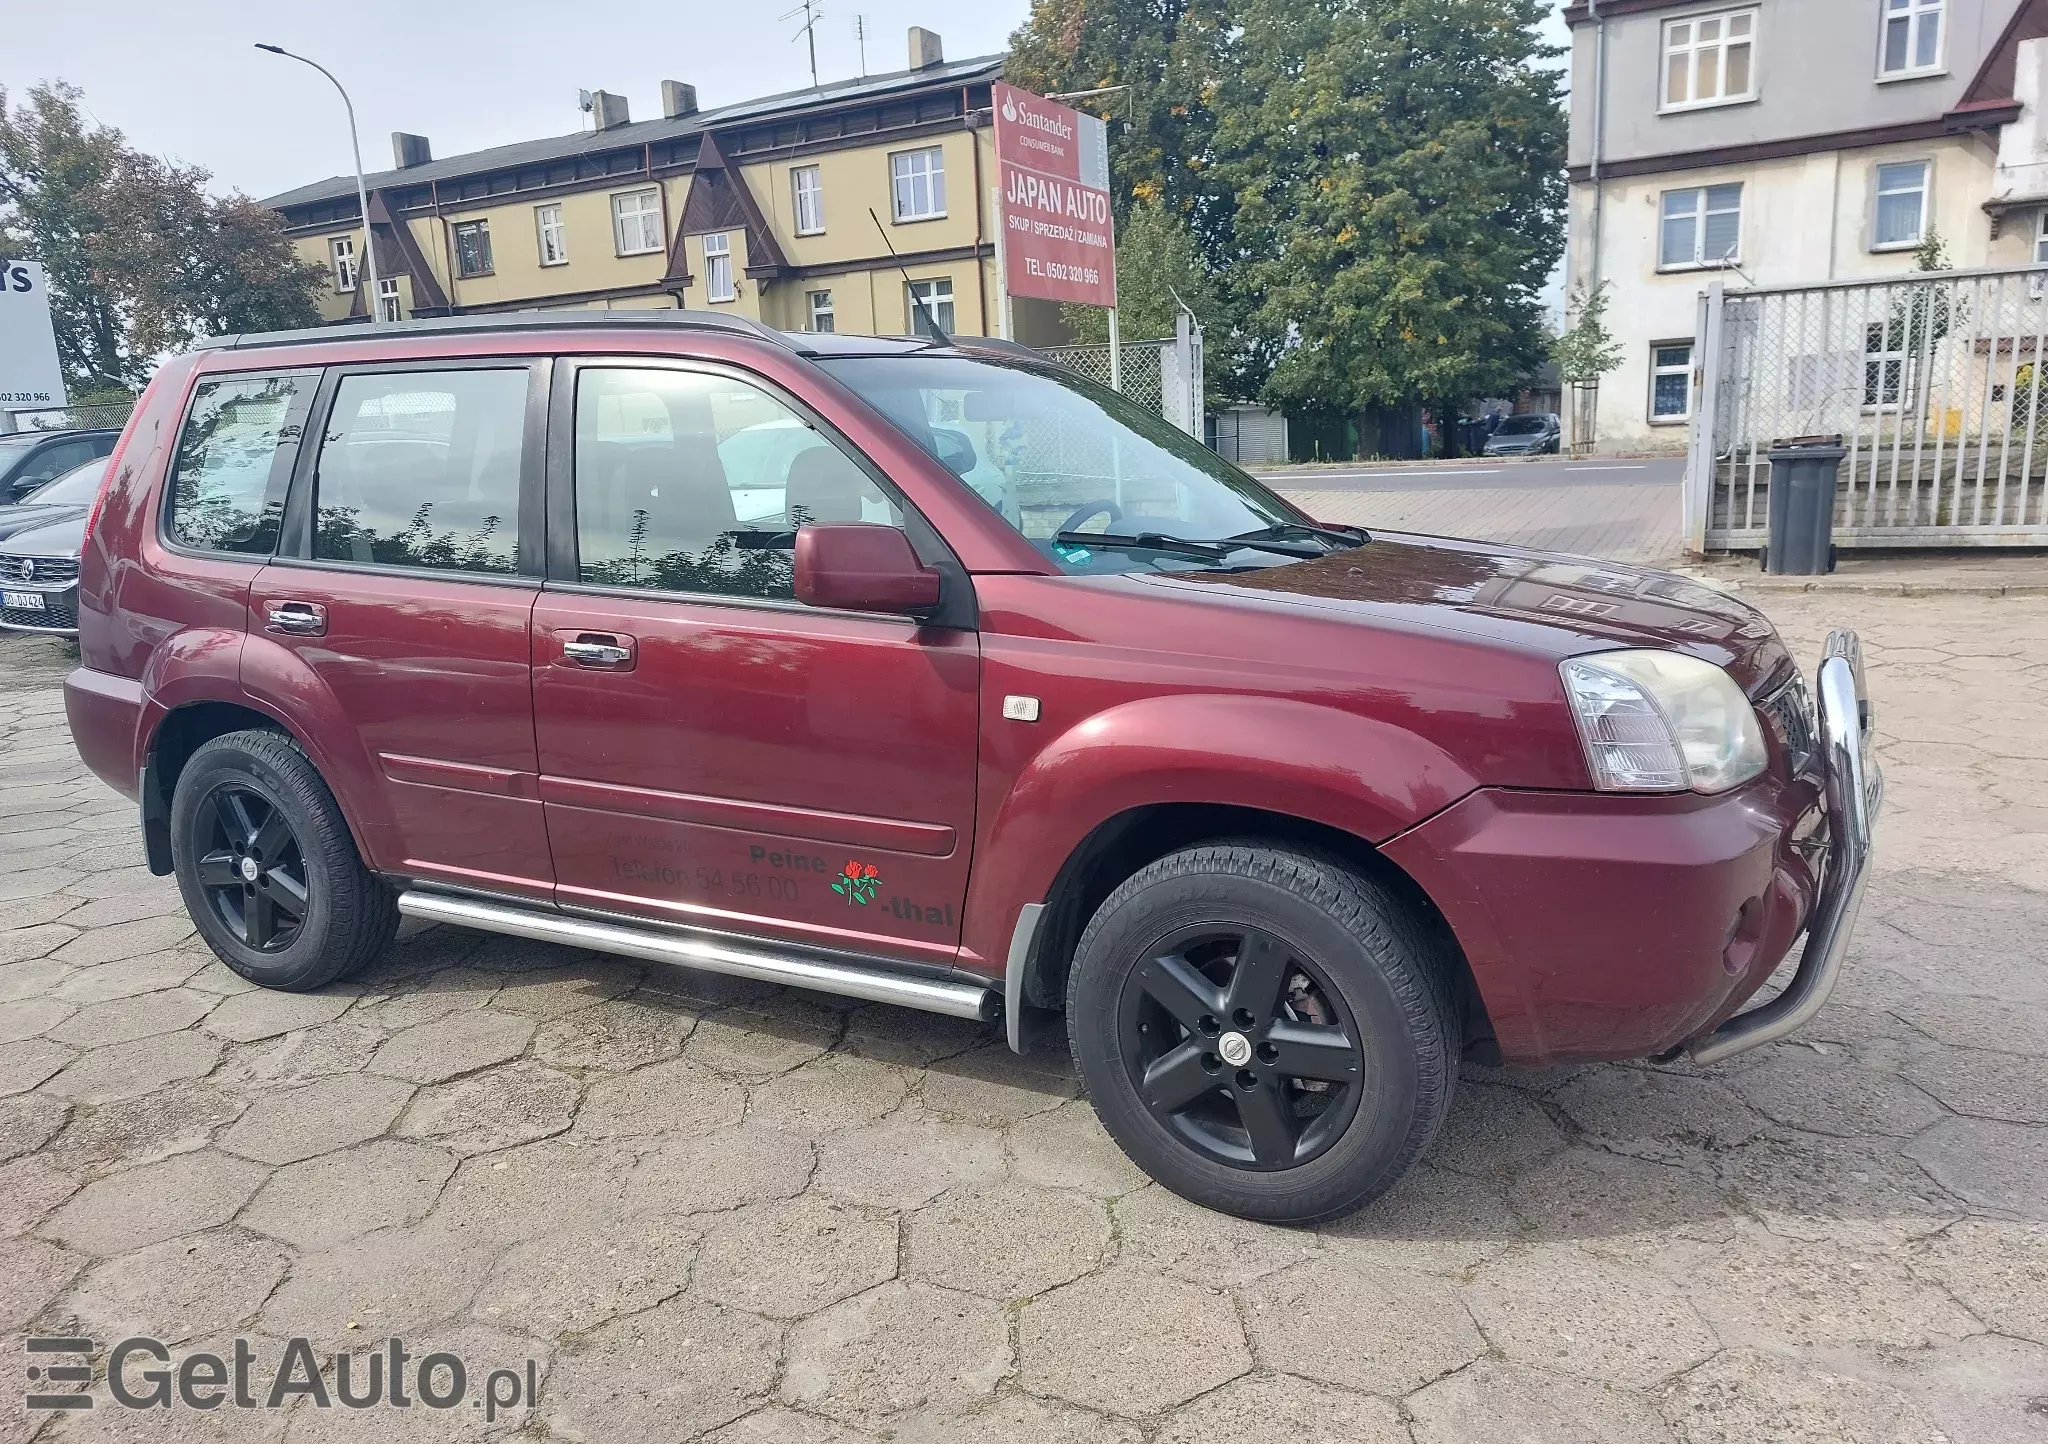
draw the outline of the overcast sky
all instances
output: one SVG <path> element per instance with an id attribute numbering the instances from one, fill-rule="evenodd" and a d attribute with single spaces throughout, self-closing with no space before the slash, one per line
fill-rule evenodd
<path id="1" fill-rule="evenodd" d="M 274 43 L 315 58 L 342 78 L 356 104 L 366 171 L 389 168 L 391 131 L 427 134 L 437 157 L 578 130 L 577 90 L 601 88 L 626 95 L 636 120 L 659 116 L 659 82 L 667 77 L 695 84 L 705 109 L 807 85 L 811 77 L 797 19 L 778 20 L 797 0 L 712 5 L 704 0 L 470 0 L 353 0 L 341 5 L 248 0 L 105 0 L 66 4 L 45 2 L 16 6 L 0 45 L 0 83 L 14 96 L 40 80 L 61 78 L 79 87 L 94 118 L 122 129 L 136 146 L 212 172 L 217 192 L 236 188 L 260 198 L 352 169 L 340 102 L 324 79 L 303 65 L 253 49 L 255 41 Z M 903 69 L 910 24 L 936 29 L 953 60 L 998 52 L 1029 10 L 1029 0 L 823 0 L 816 30 L 819 76 L 828 81 L 862 73 L 854 17 L 866 17 L 868 72 Z"/>

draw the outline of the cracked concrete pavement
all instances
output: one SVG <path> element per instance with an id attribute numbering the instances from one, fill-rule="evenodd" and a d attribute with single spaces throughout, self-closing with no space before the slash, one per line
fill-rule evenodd
<path id="1" fill-rule="evenodd" d="M 991 1029 L 441 928 L 415 928 L 367 975 L 304 997 L 253 991 L 196 942 L 172 884 L 144 870 L 131 808 L 84 773 L 65 734 L 58 684 L 69 658 L 44 640 L 0 640 L 0 1316 L 9 1332 L 150 1333 L 190 1350 L 248 1335 L 270 1361 L 293 1334 L 334 1349 L 396 1335 L 486 1368 L 536 1360 L 540 1400 L 492 1427 L 516 1439 L 782 1441 L 1289 1441 L 1991 1444 L 2048 1439 L 2048 598 L 1786 596 L 1763 602 L 1809 665 L 1831 621 L 1863 629 L 1890 787 L 1875 877 L 1846 981 L 1806 1036 L 1712 1069 L 1636 1064 L 1529 1073 L 1467 1068 L 1450 1122 L 1416 1173 L 1373 1209 L 1317 1231 L 1268 1228 L 1201 1211 L 1147 1183 L 1099 1130 L 1057 1045 L 1014 1060 Z M 0 1405 L 0 1444 L 102 1438 L 431 1439 L 484 1433 L 473 1410 L 26 1414 L 19 1371 Z"/>

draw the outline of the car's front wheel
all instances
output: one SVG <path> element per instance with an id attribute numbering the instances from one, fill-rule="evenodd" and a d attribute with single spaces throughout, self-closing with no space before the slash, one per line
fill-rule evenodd
<path id="1" fill-rule="evenodd" d="M 1459 1050 L 1458 1015 L 1440 948 L 1397 895 L 1336 859 L 1249 842 L 1191 847 L 1150 864 L 1113 891 L 1084 930 L 1069 978 L 1067 1004 L 1072 1051 L 1100 1118 L 1124 1151 L 1159 1182 L 1195 1202 L 1241 1216 L 1279 1222 L 1310 1222 L 1356 1209 L 1390 1187 L 1420 1154 L 1448 1111 Z"/>
<path id="2" fill-rule="evenodd" d="M 392 894 L 362 863 L 333 796 L 314 766 L 289 738 L 272 731 L 249 730 L 214 738 L 196 749 L 178 777 L 170 817 L 175 873 L 187 908 L 207 945 L 235 972 L 262 986 L 289 991 L 311 990 L 363 967 L 390 945 L 399 920 Z"/>

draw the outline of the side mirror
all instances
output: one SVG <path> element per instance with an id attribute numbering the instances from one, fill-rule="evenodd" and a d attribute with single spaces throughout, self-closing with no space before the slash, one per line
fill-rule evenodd
<path id="1" fill-rule="evenodd" d="M 810 606 L 914 615 L 931 610 L 940 603 L 941 574 L 920 562 L 906 535 L 897 528 L 871 523 L 835 523 L 804 525 L 797 533 L 794 556 L 794 588 L 797 599 Z"/>
<path id="2" fill-rule="evenodd" d="M 932 434 L 938 456 L 942 463 L 957 476 L 963 477 L 975 468 L 979 459 L 971 440 L 966 434 L 949 428 L 933 428 Z"/>

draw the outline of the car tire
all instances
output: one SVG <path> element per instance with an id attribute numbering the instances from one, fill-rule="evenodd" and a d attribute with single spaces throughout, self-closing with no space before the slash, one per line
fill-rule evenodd
<path id="1" fill-rule="evenodd" d="M 396 933 L 398 914 L 392 891 L 363 865 L 333 795 L 312 763 L 290 738 L 274 731 L 248 730 L 213 738 L 195 750 L 178 777 L 169 816 L 174 868 L 181 894 L 202 937 L 227 967 L 260 986 L 286 991 L 309 991 L 360 969 L 386 950 Z"/>
<path id="2" fill-rule="evenodd" d="M 1389 1189 L 1421 1154 L 1447 1113 L 1455 1083 L 1462 1024 L 1444 950 L 1396 894 L 1332 856 L 1250 842 L 1222 842 L 1182 850 L 1148 865 L 1111 892 L 1083 931 L 1069 976 L 1066 1003 L 1074 1060 L 1104 1127 L 1137 1165 L 1173 1192 L 1210 1208 L 1263 1221 L 1305 1224 L 1353 1211 Z"/>

